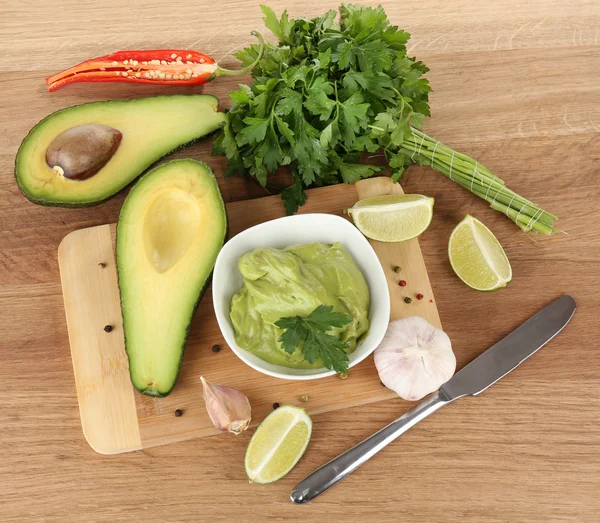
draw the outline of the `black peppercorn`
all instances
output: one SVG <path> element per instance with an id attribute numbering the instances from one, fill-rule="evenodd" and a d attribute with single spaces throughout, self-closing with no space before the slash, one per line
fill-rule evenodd
<path id="1" fill-rule="evenodd" d="M 176 409 L 174 413 L 175 417 L 181 417 L 183 415 L 183 411 L 180 409 Z"/>
<path id="2" fill-rule="evenodd" d="M 214 344 L 212 348 L 212 352 L 217 353 L 221 350 L 219 345 L 218 344 Z"/>
<path id="3" fill-rule="evenodd" d="M 273 404 L 273 409 L 276 409 L 280 407 L 280 404 L 276 402 L 274 403 Z"/>
<path id="4" fill-rule="evenodd" d="M 106 325 L 104 328 L 104 331 L 108 333 L 112 331 L 113 329 L 114 328 L 110 325 Z"/>

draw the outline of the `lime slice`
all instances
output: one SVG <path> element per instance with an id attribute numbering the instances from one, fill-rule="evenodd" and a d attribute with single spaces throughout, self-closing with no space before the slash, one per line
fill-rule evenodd
<path id="1" fill-rule="evenodd" d="M 483 223 L 468 214 L 455 228 L 450 236 L 448 250 L 450 262 L 454 271 L 461 280 L 474 289 L 482 291 L 492 291 L 505 286 L 512 280 L 512 271 L 510 263 L 501 245 L 495 236 Z"/>
<path id="2" fill-rule="evenodd" d="M 347 210 L 357 228 L 368 238 L 384 242 L 400 242 L 415 238 L 425 231 L 431 222 L 433 214 L 434 199 L 426 196 L 414 194 L 390 195 L 372 197 L 361 200 Z"/>
<path id="3" fill-rule="evenodd" d="M 286 404 L 276 409 L 259 425 L 248 446 L 245 457 L 245 469 L 250 482 L 264 484 L 273 482 L 285 476 L 296 464 L 305 452 L 310 439 L 312 427 L 312 421 L 304 409 Z"/>

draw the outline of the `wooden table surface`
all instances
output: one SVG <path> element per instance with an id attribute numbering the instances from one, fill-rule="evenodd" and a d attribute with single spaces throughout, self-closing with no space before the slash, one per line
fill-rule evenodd
<path id="1" fill-rule="evenodd" d="M 5 0 L 0 6 L 0 311 L 0 521 L 267 521 L 596 522 L 600 519 L 600 202 L 600 4 L 594 0 L 445 0 L 383 1 L 392 21 L 413 33 L 409 49 L 431 68 L 433 117 L 426 122 L 425 131 L 486 164 L 514 189 L 559 215 L 563 235 L 530 238 L 471 194 L 429 169 L 412 166 L 403 184 L 405 190 L 436 197 L 435 219 L 421 241 L 444 327 L 453 341 L 459 368 L 560 294 L 572 293 L 579 308 L 568 329 L 532 359 L 480 397 L 464 399 L 424 421 L 327 494 L 305 506 L 293 506 L 287 498 L 292 487 L 309 472 L 401 414 L 409 405 L 401 399 L 314 417 L 314 436 L 305 458 L 286 478 L 271 486 L 249 485 L 243 473 L 243 453 L 251 434 L 224 435 L 117 456 L 99 456 L 88 447 L 81 431 L 55 252 L 61 239 L 74 229 L 116 221 L 124 193 L 96 208 L 71 210 L 39 207 L 27 202 L 17 190 L 12 173 L 16 150 L 29 129 L 48 113 L 80 102 L 156 94 L 167 90 L 120 85 L 74 86 L 49 95 L 43 78 L 82 60 L 122 48 L 194 48 L 236 65 L 227 55 L 252 40 L 248 32 L 263 27 L 257 4 L 247 1 L 198 2 L 65 0 L 54 2 Z M 497 234 L 513 264 L 514 280 L 507 288 L 491 294 L 471 291 L 452 274 L 445 251 L 451 229 L 468 212 L 483 220 Z M 240 179 L 219 180 L 227 202 L 262 195 L 256 184 Z M 288 6 L 293 16 L 319 14 L 334 2 L 269 2 L 277 12 Z M 209 157 L 206 142 L 176 154 L 209 160 L 221 176 L 225 162 Z M 205 88 L 225 100 L 237 79 L 221 79 Z"/>

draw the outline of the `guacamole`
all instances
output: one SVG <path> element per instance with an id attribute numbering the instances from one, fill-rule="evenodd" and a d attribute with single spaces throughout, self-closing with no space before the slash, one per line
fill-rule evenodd
<path id="1" fill-rule="evenodd" d="M 348 344 L 348 353 L 354 352 L 358 339 L 369 329 L 368 315 L 370 298 L 367 284 L 363 275 L 348 252 L 337 243 L 332 245 L 315 243 L 291 246 L 282 250 L 268 247 L 256 249 L 241 256 L 238 261 L 238 266 L 243 278 L 243 286 L 232 298 L 230 315 L 235 332 L 236 342 L 240 347 L 273 364 L 303 369 L 324 367 L 319 359 L 313 364 L 306 362 L 299 348 L 294 354 L 289 354 L 282 349 L 278 340 L 283 331 L 273 324 L 282 317 L 295 316 L 307 316 L 320 305 L 333 305 L 333 310 L 350 316 L 353 320 L 342 328 L 333 329 L 329 332 Z"/>

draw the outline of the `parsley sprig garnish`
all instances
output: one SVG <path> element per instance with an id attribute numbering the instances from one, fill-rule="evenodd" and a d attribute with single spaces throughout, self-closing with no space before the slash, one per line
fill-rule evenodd
<path id="1" fill-rule="evenodd" d="M 306 317 L 297 316 L 280 318 L 274 325 L 285 331 L 279 339 L 283 348 L 287 353 L 292 354 L 300 347 L 304 358 L 311 364 L 320 358 L 324 366 L 329 369 L 345 375 L 348 371 L 348 356 L 346 352 L 348 345 L 336 336 L 328 333 L 331 329 L 343 327 L 352 321 L 351 317 L 342 313 L 334 312 L 332 306 L 320 305 Z"/>

